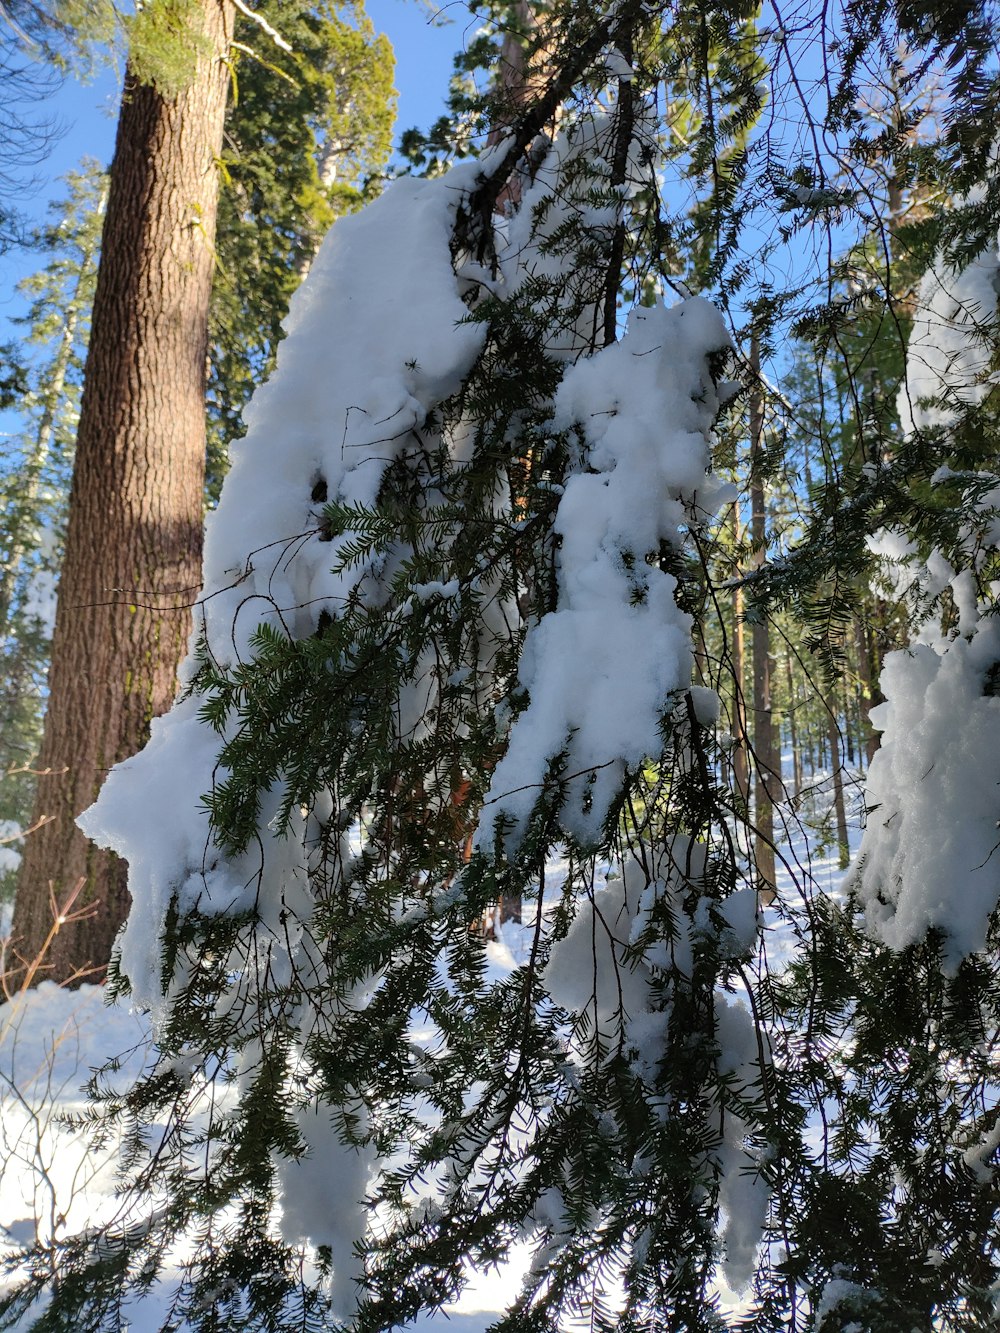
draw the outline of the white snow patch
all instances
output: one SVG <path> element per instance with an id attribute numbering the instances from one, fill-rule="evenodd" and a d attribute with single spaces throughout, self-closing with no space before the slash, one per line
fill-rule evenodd
<path id="1" fill-rule="evenodd" d="M 931 926 L 942 930 L 947 938 L 946 957 L 954 968 L 964 955 L 984 947 L 988 920 L 1000 897 L 1000 830 L 997 819 L 997 792 L 1000 787 L 1000 697 L 985 693 L 989 673 L 1000 661 L 1000 622 L 984 619 L 970 641 L 960 636 L 934 647 L 921 643 L 887 656 L 880 681 L 886 701 L 871 711 L 872 724 L 883 732 L 882 744 L 871 763 L 866 789 L 867 825 L 859 851 L 858 880 L 870 931 L 896 950 L 918 941 Z"/>
<path id="2" fill-rule="evenodd" d="M 690 617 L 675 605 L 676 580 L 655 562 L 662 541 L 679 547 L 685 527 L 713 513 L 720 489 L 708 472 L 710 430 L 720 402 L 707 367 L 707 356 L 729 345 L 721 314 L 705 300 L 694 298 L 672 307 L 639 308 L 632 313 L 624 338 L 568 368 L 555 398 L 554 425 L 558 430 L 580 430 L 590 470 L 571 475 L 560 498 L 555 527 L 561 536 L 558 607 L 529 630 L 518 673 L 530 702 L 513 724 L 506 753 L 494 773 L 477 834 L 478 844 L 489 846 L 499 825 L 504 828 L 508 849 L 514 847 L 555 763 L 565 787 L 564 827 L 582 842 L 596 841 L 627 769 L 660 752 L 662 722 L 672 692 L 689 687 L 692 661 Z"/>

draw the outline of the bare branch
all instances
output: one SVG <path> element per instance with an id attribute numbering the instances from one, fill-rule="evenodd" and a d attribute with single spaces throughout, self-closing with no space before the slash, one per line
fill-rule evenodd
<path id="1" fill-rule="evenodd" d="M 260 14 L 252 9 L 242 0 L 233 0 L 238 11 L 261 28 L 280 49 L 290 53 L 293 49 L 288 41 Z"/>

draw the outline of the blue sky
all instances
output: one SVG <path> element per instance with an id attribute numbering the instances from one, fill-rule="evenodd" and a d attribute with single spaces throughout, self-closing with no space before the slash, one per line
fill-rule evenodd
<path id="1" fill-rule="evenodd" d="M 400 94 L 397 132 L 412 126 L 427 127 L 442 113 L 455 51 L 461 48 L 473 20 L 465 3 L 446 4 L 437 23 L 430 7 L 421 0 L 368 0 L 367 9 L 376 28 L 389 36 L 397 56 L 396 84 Z M 34 187 L 25 189 L 17 205 L 32 220 L 43 221 L 48 203 L 65 193 L 59 179 L 88 156 L 107 163 L 112 155 L 119 93 L 119 73 L 107 67 L 86 85 L 70 77 L 37 112 L 55 123 L 59 131 L 47 161 L 37 172 Z M 8 318 L 24 307 L 14 290 L 17 281 L 38 266 L 39 257 L 29 252 L 13 252 L 0 258 L 0 341 L 12 335 L 6 328 Z"/>

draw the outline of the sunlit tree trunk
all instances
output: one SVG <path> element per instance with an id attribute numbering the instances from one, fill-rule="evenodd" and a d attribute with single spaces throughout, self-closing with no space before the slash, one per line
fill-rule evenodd
<path id="1" fill-rule="evenodd" d="M 745 636 L 744 613 L 744 596 L 742 586 L 737 582 L 732 591 L 732 620 L 733 624 L 732 643 L 733 707 L 732 719 L 734 743 L 732 754 L 733 772 L 736 789 L 744 804 L 748 804 L 750 791 L 746 713 L 744 693 Z M 733 545 L 738 550 L 741 538 L 738 508 L 734 505 L 732 511 Z"/>
<path id="2" fill-rule="evenodd" d="M 774 808 L 781 782 L 780 755 L 775 744 L 772 710 L 772 665 L 769 625 L 765 619 L 753 622 L 751 638 L 753 678 L 753 743 L 755 762 L 755 790 L 754 821 L 756 830 L 755 859 L 761 882 L 761 895 L 768 899 L 773 896 L 775 885 L 774 828 Z M 762 474 L 763 458 L 763 398 L 760 386 L 759 345 L 755 336 L 751 345 L 751 368 L 754 378 L 750 399 L 751 475 L 751 534 L 754 552 L 764 552 L 766 543 L 766 512 Z"/>
<path id="3" fill-rule="evenodd" d="M 509 123 L 513 124 L 527 103 L 544 85 L 548 64 L 544 41 L 544 28 L 541 34 L 543 41 L 535 44 L 535 58 L 529 66 L 528 53 L 529 37 L 538 37 L 539 18 L 530 0 L 516 0 L 509 8 L 507 29 L 502 42 L 497 80 L 507 101 Z M 501 217 L 520 204 L 524 181 L 523 173 L 516 171 L 510 175 L 496 198 L 495 213 Z M 522 904 L 520 895 L 503 894 L 496 908 L 499 923 L 521 920 Z M 500 123 L 492 127 L 488 140 L 490 146 L 500 143 L 508 129 L 508 124 Z M 530 468 L 530 459 L 525 459 L 525 466 Z M 471 836 L 466 845 L 471 852 Z"/>
<path id="4" fill-rule="evenodd" d="M 793 767 L 793 798 L 797 799 L 801 791 L 803 783 L 802 758 L 798 725 L 796 714 L 796 699 L 791 652 L 786 645 L 785 658 L 786 680 L 788 695 L 788 714 Z"/>
<path id="5" fill-rule="evenodd" d="M 876 701 L 877 686 L 874 676 L 866 629 L 859 617 L 854 619 L 854 633 L 861 693 L 860 706 L 863 740 L 867 763 L 870 764 L 878 748 L 879 739 L 878 734 L 872 727 L 869 719 L 870 711 Z"/>
<path id="6" fill-rule="evenodd" d="M 103 969 L 127 907 L 124 867 L 110 852 L 96 850 L 75 827 L 74 817 L 91 804 L 109 767 L 142 747 L 152 717 L 168 708 L 175 692 L 177 666 L 185 651 L 200 577 L 205 442 L 204 401 L 207 329 L 218 186 L 216 173 L 229 78 L 227 55 L 233 16 L 231 0 L 202 0 L 196 74 L 184 91 L 168 96 L 138 81 L 127 69 L 111 175 L 86 370 L 49 681 L 49 704 L 39 768 L 52 772 L 39 783 L 34 821 L 48 821 L 26 841 L 13 926 L 16 948 L 23 957 L 34 957 L 52 924 L 52 909 L 81 878 L 86 884 L 78 905 L 93 904 L 91 917 L 59 931 L 44 974 L 64 979 L 85 968 Z M 150 811 L 150 819 L 169 819 L 169 811 Z"/>
<path id="7" fill-rule="evenodd" d="M 836 708 L 837 702 L 836 691 L 831 691 L 827 706 L 828 714 L 828 736 L 834 797 L 834 806 L 838 851 L 838 862 L 841 868 L 846 868 L 849 860 L 849 845 L 843 785 L 843 768 L 841 752 L 841 736 Z"/>

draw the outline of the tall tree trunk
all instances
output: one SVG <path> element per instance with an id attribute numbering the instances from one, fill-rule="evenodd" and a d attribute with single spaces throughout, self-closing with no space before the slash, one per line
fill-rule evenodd
<path id="1" fill-rule="evenodd" d="M 827 732 L 830 749 L 830 757 L 834 795 L 834 805 L 838 850 L 838 863 L 841 869 L 847 868 L 849 860 L 849 843 L 843 787 L 843 769 L 840 740 L 840 730 L 836 711 L 837 699 L 836 691 L 832 690 L 827 704 L 828 720 Z"/>
<path id="2" fill-rule="evenodd" d="M 516 0 L 510 10 L 509 25 L 502 41 L 498 74 L 499 89 L 507 100 L 507 113 L 499 123 L 492 126 L 488 139 L 488 146 L 494 146 L 502 140 L 527 103 L 544 88 L 547 63 L 544 49 L 536 51 L 534 63 L 529 70 L 528 49 L 530 39 L 537 35 L 539 20 L 531 0 Z M 509 176 L 495 201 L 494 212 L 500 218 L 520 206 L 524 183 L 523 171 L 518 169 Z M 520 895 L 504 894 L 500 898 L 495 912 L 500 925 L 508 921 L 520 922 L 522 918 L 522 900 Z M 472 844 L 470 835 L 466 849 L 470 853 Z M 494 929 L 492 923 L 487 923 L 488 933 Z M 525 460 L 525 467 L 530 469 L 530 458 Z"/>
<path id="3" fill-rule="evenodd" d="M 733 625 L 732 646 L 733 706 L 732 720 L 734 743 L 732 753 L 733 773 L 736 789 L 745 806 L 749 805 L 750 790 L 745 698 L 744 693 L 745 634 L 744 613 L 744 596 L 742 586 L 737 582 L 732 591 L 732 613 Z M 733 548 L 738 551 L 741 539 L 738 507 L 734 504 L 732 510 Z"/>
<path id="4" fill-rule="evenodd" d="M 796 699 L 791 650 L 787 646 L 784 656 L 789 704 L 788 709 L 789 725 L 793 767 L 793 800 L 797 801 L 803 785 L 802 757 L 796 712 Z"/>
<path id="5" fill-rule="evenodd" d="M 874 676 L 866 627 L 859 617 L 855 617 L 853 626 L 857 658 L 861 697 L 860 706 L 863 739 L 867 763 L 869 767 L 879 745 L 879 735 L 871 726 L 869 715 L 872 708 L 876 702 L 877 686 Z"/>
<path id="6" fill-rule="evenodd" d="M 124 865 L 111 854 L 93 847 L 76 828 L 73 818 L 92 803 L 109 768 L 142 747 L 152 717 L 168 708 L 174 696 L 177 666 L 186 648 L 200 573 L 205 442 L 204 399 L 208 316 L 218 184 L 215 164 L 221 148 L 233 14 L 232 0 L 203 0 L 199 13 L 204 31 L 196 75 L 186 89 L 169 97 L 139 82 L 127 69 L 111 175 L 85 377 L 49 681 L 49 703 L 39 767 L 52 775 L 40 779 L 34 821 L 49 821 L 26 841 L 13 924 L 15 946 L 22 957 L 34 957 L 52 925 L 51 909 L 81 878 L 87 882 L 77 905 L 94 904 L 92 916 L 63 929 L 55 939 L 43 975 L 66 980 L 83 968 L 103 969 L 127 909 Z M 169 818 L 169 812 L 151 811 L 150 818 Z"/>
<path id="7" fill-rule="evenodd" d="M 855 766 L 855 720 L 856 700 L 851 695 L 851 690 L 844 688 L 844 744 L 847 748 L 847 756 L 848 768 Z"/>
<path id="8" fill-rule="evenodd" d="M 772 666 L 769 625 L 766 620 L 754 621 L 751 638 L 752 642 L 755 788 L 756 865 L 760 876 L 762 897 L 768 902 L 773 898 L 775 889 L 774 824 L 773 808 L 781 785 L 780 755 L 774 741 L 772 710 Z M 764 418 L 759 369 L 759 344 L 755 335 L 751 344 L 751 369 L 754 379 L 750 397 L 751 487 L 751 534 L 754 552 L 764 553 L 766 545 L 766 513 L 762 475 L 763 430 Z"/>

